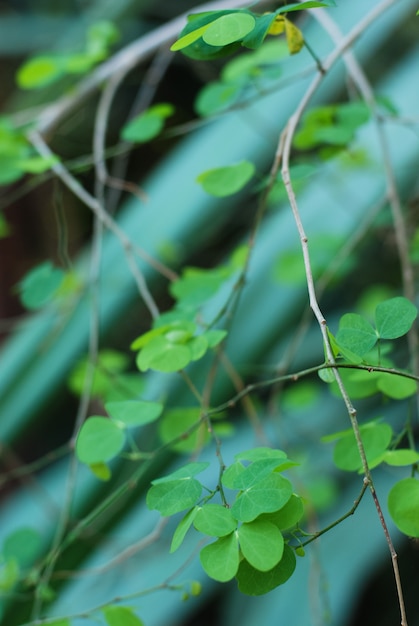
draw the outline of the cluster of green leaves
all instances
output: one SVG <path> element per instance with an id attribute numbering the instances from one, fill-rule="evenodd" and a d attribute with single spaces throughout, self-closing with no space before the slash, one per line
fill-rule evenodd
<path id="1" fill-rule="evenodd" d="M 208 467 L 209 463 L 197 462 L 189 463 L 167 476 L 154 480 L 147 494 L 147 504 L 150 509 L 156 509 L 164 516 L 171 516 L 189 509 L 177 527 L 172 540 L 171 553 L 180 547 L 188 531 L 192 526 L 201 533 L 215 540 L 200 551 L 201 563 L 208 576 L 223 583 L 236 578 L 240 590 L 247 595 L 262 595 L 284 583 L 292 574 L 296 566 L 295 550 L 289 546 L 289 539 L 296 530 L 304 512 L 303 501 L 294 493 L 292 483 L 281 473 L 297 464 L 289 459 L 283 451 L 269 448 L 255 448 L 235 455 L 235 462 L 224 470 L 220 484 L 214 492 L 209 490 L 195 477 Z M 222 503 L 209 502 L 219 490 L 222 496 Z M 226 493 L 235 492 L 229 505 Z M 210 495 L 202 496 L 203 489 L 210 491 Z"/>
<path id="2" fill-rule="evenodd" d="M 341 375 L 351 397 L 358 398 L 367 397 L 380 392 L 393 399 L 404 399 L 416 393 L 417 387 L 415 380 L 388 372 L 374 371 L 374 365 L 393 369 L 394 365 L 388 354 L 391 344 L 383 344 L 383 341 L 397 339 L 408 333 L 417 316 L 417 308 L 407 299 L 403 297 L 394 297 L 379 303 L 375 310 L 375 327 L 362 315 L 355 313 L 348 313 L 342 316 L 336 336 L 329 333 L 332 347 L 336 357 L 341 358 L 344 362 L 356 365 L 362 364 L 371 366 L 372 372 L 365 369 L 342 370 Z M 327 382 L 332 382 L 331 371 L 325 370 L 319 374 Z"/>
<path id="3" fill-rule="evenodd" d="M 300 129 L 295 135 L 293 141 L 294 147 L 301 151 L 314 150 L 322 158 L 330 158 L 348 147 L 354 139 L 358 129 L 370 119 L 370 110 L 364 102 L 355 101 L 346 103 L 316 107 L 307 112 L 302 121 Z"/>
<path id="4" fill-rule="evenodd" d="M 417 393 L 417 382 L 411 378 L 403 377 L 403 372 L 399 371 L 399 375 L 389 372 L 374 371 L 374 367 L 393 368 L 393 364 L 389 357 L 387 344 L 381 344 L 385 340 L 395 340 L 408 333 L 417 316 L 418 310 L 408 299 L 401 297 L 396 297 L 380 302 L 375 309 L 375 325 L 361 315 L 354 313 L 347 313 L 341 318 L 336 336 L 329 333 L 332 347 L 337 358 L 354 365 L 355 369 L 341 370 L 343 381 L 351 397 L 367 397 L 379 392 L 388 397 L 399 400 L 409 397 Z M 419 453 L 413 448 L 397 448 L 400 437 L 395 436 L 390 425 L 380 420 L 374 420 L 360 426 L 360 434 L 370 470 L 383 463 L 392 466 L 411 466 L 416 467 L 419 461 Z M 389 493 L 388 504 L 390 513 L 395 523 L 401 531 L 411 536 L 419 537 L 419 481 L 412 477 L 397 482 Z M 325 437 L 324 441 L 337 440 L 334 450 L 334 461 L 337 467 L 346 471 L 363 471 L 357 441 L 351 428 Z M 322 379 L 331 382 L 330 371 L 320 372 Z M 356 369 L 356 365 L 369 365 L 367 369 Z"/>
<path id="5" fill-rule="evenodd" d="M 302 3 L 291 4 L 261 15 L 245 9 L 214 11 L 190 15 L 187 24 L 180 34 L 179 38 L 171 47 L 172 51 L 181 50 L 185 55 L 198 60 L 209 60 L 229 55 L 241 47 L 256 49 L 260 47 L 268 34 L 277 35 L 285 32 L 288 46 L 291 53 L 299 52 L 304 43 L 303 37 L 300 30 L 285 17 L 287 13 L 316 7 L 335 6 L 335 3 L 330 0 L 319 2 L 310 0 Z"/>
<path id="6" fill-rule="evenodd" d="M 360 426 L 360 433 L 369 467 L 373 469 L 383 463 L 393 467 L 410 466 L 416 466 L 419 462 L 419 452 L 410 448 L 395 448 L 398 438 L 394 434 L 390 425 L 380 420 L 374 420 Z M 410 477 L 398 481 L 391 489 L 388 496 L 388 506 L 390 514 L 398 528 L 404 533 L 415 538 L 419 537 L 419 482 L 416 478 Z M 337 467 L 345 471 L 354 471 L 363 472 L 358 446 L 352 428 L 323 438 L 327 442 L 335 440 L 334 461 Z"/>
<path id="7" fill-rule="evenodd" d="M 119 38 L 118 30 L 112 22 L 102 21 L 92 25 L 87 32 L 85 48 L 82 52 L 63 54 L 45 54 L 34 57 L 25 62 L 19 69 L 16 77 L 18 85 L 23 89 L 35 89 L 42 88 L 57 81 L 66 75 L 78 75 L 86 73 L 108 56 L 111 47 Z"/>
<path id="8" fill-rule="evenodd" d="M 221 113 L 237 104 L 241 104 L 260 94 L 260 89 L 269 88 L 273 81 L 278 79 L 282 74 L 281 61 L 289 56 L 288 46 L 283 42 L 277 40 L 265 41 L 261 47 L 250 52 L 241 54 L 225 64 L 221 71 L 219 80 L 208 83 L 201 89 L 195 102 L 195 110 L 200 116 L 205 117 Z"/>
<path id="9" fill-rule="evenodd" d="M 23 130 L 16 127 L 10 119 L 6 117 L 0 117 L 0 185 L 7 185 L 15 182 L 21 178 L 26 174 L 40 174 L 48 170 L 54 164 L 55 159 L 44 158 L 36 154 L 26 138 Z"/>
<path id="10" fill-rule="evenodd" d="M 136 361 L 139 370 L 144 372 L 150 369 L 162 372 L 175 372 L 183 369 L 191 362 L 201 359 L 209 349 L 217 346 L 225 337 L 227 333 L 223 330 L 207 330 L 197 335 L 198 326 L 195 322 L 187 320 L 176 320 L 166 323 L 157 320 L 152 330 L 147 332 L 136 339 L 130 347 L 134 350 L 139 350 Z"/>
<path id="11" fill-rule="evenodd" d="M 125 141 L 136 143 L 144 143 L 153 139 L 159 135 L 164 128 L 165 120 L 174 113 L 174 106 L 168 103 L 161 103 L 153 105 L 144 111 L 137 115 L 123 126 L 121 130 L 121 138 Z"/>

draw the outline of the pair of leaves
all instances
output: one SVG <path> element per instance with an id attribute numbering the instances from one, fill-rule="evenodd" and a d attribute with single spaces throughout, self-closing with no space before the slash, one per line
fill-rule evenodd
<path id="1" fill-rule="evenodd" d="M 126 436 L 126 429 L 145 425 L 158 419 L 163 409 L 160 403 L 136 400 L 132 401 L 117 401 L 105 403 L 105 407 L 110 417 L 96 416 L 89 417 L 80 428 L 76 442 L 76 454 L 80 462 L 87 464 L 98 477 L 105 480 L 110 479 L 110 470 L 106 464 L 120 453 L 125 446 Z"/>
<path id="2" fill-rule="evenodd" d="M 168 323 L 162 323 L 162 320 L 157 320 L 153 329 L 137 338 L 131 345 L 132 350 L 139 350 L 136 362 L 140 371 L 151 369 L 163 372 L 175 372 L 183 369 L 192 361 L 198 360 L 204 356 L 208 350 L 219 344 L 226 337 L 226 332 L 222 330 L 210 330 L 196 336 L 197 326 L 193 321 L 177 319 Z"/>
<path id="3" fill-rule="evenodd" d="M 295 147 L 301 150 L 309 150 L 323 146 L 331 146 L 337 149 L 341 149 L 349 144 L 354 139 L 357 129 L 362 125 L 367 122 L 370 116 L 369 110 L 366 104 L 362 102 L 352 102 L 335 105 L 329 105 L 315 108 L 310 111 L 304 116 L 300 130 L 296 134 L 293 141 Z"/>
<path id="4" fill-rule="evenodd" d="M 389 447 L 391 443 L 393 435 L 391 427 L 386 423 L 376 421 L 372 421 L 360 426 L 360 433 L 368 464 L 371 469 L 384 462 L 393 466 L 403 466 L 413 464 L 419 462 L 419 454 L 413 450 L 407 449 L 390 450 Z M 352 429 L 351 429 L 322 438 L 325 442 L 338 439 L 334 449 L 334 461 L 337 467 L 346 471 L 357 471 L 361 472 L 363 470 L 357 443 Z"/>
<path id="5" fill-rule="evenodd" d="M 85 48 L 84 52 L 63 55 L 53 54 L 46 54 L 37 56 L 25 62 L 18 71 L 16 77 L 18 85 L 23 89 L 35 89 L 42 88 L 57 81 L 66 75 L 87 73 L 92 67 L 103 60 L 108 56 L 110 48 L 120 37 L 114 23 L 102 21 L 92 25 L 87 33 Z"/>
<path id="6" fill-rule="evenodd" d="M 417 308 L 410 301 L 403 297 L 395 297 L 378 304 L 375 311 L 375 329 L 363 316 L 353 313 L 345 314 L 340 320 L 338 332 L 336 336 L 336 342 L 343 356 L 349 353 L 350 361 L 353 356 L 362 358 L 373 349 L 378 340 L 395 339 L 405 335 L 410 329 L 417 316 Z"/>

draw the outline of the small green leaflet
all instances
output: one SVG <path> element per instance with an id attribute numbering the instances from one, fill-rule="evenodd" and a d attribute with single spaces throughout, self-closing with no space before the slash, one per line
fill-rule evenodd
<path id="1" fill-rule="evenodd" d="M 103 613 L 108 626 L 145 626 L 142 620 L 136 616 L 132 609 L 128 607 L 119 606 L 111 605 L 113 606 L 108 606 L 103 609 Z"/>
<path id="2" fill-rule="evenodd" d="M 208 170 L 202 173 L 197 177 L 197 181 L 207 193 L 216 197 L 225 197 L 236 193 L 244 187 L 254 175 L 255 169 L 254 165 L 247 161 L 243 161 L 233 165 Z"/>
<path id="3" fill-rule="evenodd" d="M 361 357 L 370 352 L 378 340 L 377 333 L 368 321 L 360 315 L 353 313 L 347 313 L 340 319 L 339 328 L 336 338 L 337 344 Z"/>
<path id="4" fill-rule="evenodd" d="M 203 471 L 209 466 L 209 462 L 191 462 L 181 467 L 170 474 L 154 480 L 152 482 L 153 485 L 180 479 L 191 478 L 195 476 Z"/>
<path id="5" fill-rule="evenodd" d="M 367 460 L 371 468 L 375 466 L 376 462 L 381 462 L 381 455 L 387 450 L 392 438 L 392 429 L 388 424 L 379 422 L 371 422 L 360 426 L 360 432 Z M 347 471 L 356 471 L 362 469 L 362 465 L 357 444 L 352 429 L 341 434 L 334 450 L 334 462 L 338 468 Z"/>
<path id="6" fill-rule="evenodd" d="M 236 529 L 237 525 L 237 521 L 233 516 L 230 510 L 223 506 L 218 504 L 207 504 L 202 507 L 198 511 L 194 521 L 194 525 L 197 530 L 207 535 L 217 537 L 226 536 Z"/>
<path id="7" fill-rule="evenodd" d="M 252 521 L 262 513 L 267 513 L 277 511 L 285 505 L 290 498 L 293 490 L 290 481 L 278 474 L 273 474 L 248 488 L 238 496 L 231 509 L 234 516 L 239 520 L 246 522 Z"/>
<path id="8" fill-rule="evenodd" d="M 241 40 L 255 28 L 255 19 L 250 13 L 242 12 L 234 12 L 220 17 L 211 23 L 204 31 L 202 37 L 206 44 L 213 46 L 225 46 L 237 41 Z"/>
<path id="9" fill-rule="evenodd" d="M 29 310 L 40 308 L 44 306 L 53 300 L 63 282 L 65 275 L 64 271 L 53 266 L 51 262 L 47 261 L 31 270 L 23 279 L 19 284 L 19 290 L 22 303 Z"/>
<path id="10" fill-rule="evenodd" d="M 256 596 L 265 594 L 274 589 L 288 580 L 294 572 L 296 565 L 296 558 L 292 549 L 285 544 L 282 558 L 277 565 L 267 572 L 263 572 L 253 567 L 244 559 L 241 562 L 236 576 L 238 584 L 239 590 L 246 595 Z"/>
<path id="11" fill-rule="evenodd" d="M 238 530 L 238 535 L 240 547 L 243 555 L 250 565 L 261 571 L 269 571 L 281 560 L 284 548 L 284 540 L 279 528 L 269 521 L 257 519 L 249 523 L 242 524 Z"/>
<path id="12" fill-rule="evenodd" d="M 42 548 L 42 539 L 40 534 L 32 528 L 28 527 L 21 527 L 10 534 L 4 539 L 2 554 L 6 560 L 15 559 L 19 566 L 23 568 L 31 566 L 36 557 L 38 556 Z"/>
<path id="13" fill-rule="evenodd" d="M 83 463 L 90 465 L 103 463 L 115 457 L 123 448 L 125 441 L 125 434 L 117 424 L 111 420 L 101 416 L 94 416 L 87 419 L 82 426 L 79 432 L 76 442 L 76 453 L 79 460 Z"/>
<path id="14" fill-rule="evenodd" d="M 417 316 L 417 308 L 407 299 L 403 297 L 397 297 L 384 301 L 377 305 L 375 313 L 375 319 L 378 333 L 380 338 L 385 339 L 395 339 L 402 336 L 408 332 Z"/>
<path id="15" fill-rule="evenodd" d="M 226 582 L 232 579 L 236 575 L 239 565 L 239 548 L 238 541 L 235 531 L 228 536 L 220 538 L 216 541 L 203 548 L 200 553 L 200 560 L 203 567 L 207 574 L 212 578 L 220 582 Z"/>
<path id="16" fill-rule="evenodd" d="M 389 494 L 388 499 L 388 506 L 390 514 L 398 528 L 407 535 L 415 538 L 419 537 L 419 481 L 415 478 L 405 478 L 394 485 Z"/>
<path id="17" fill-rule="evenodd" d="M 129 400 L 127 401 L 119 401 L 109 402 L 105 404 L 105 408 L 113 420 L 117 421 L 121 425 L 125 427 L 131 427 L 138 426 L 150 423 L 156 420 L 161 414 L 164 408 L 162 404 L 154 402 Z"/>
<path id="18" fill-rule="evenodd" d="M 144 143 L 159 135 L 164 126 L 165 120 L 173 114 L 174 108 L 171 104 L 163 103 L 154 105 L 127 123 L 122 129 L 121 134 L 121 138 L 126 141 L 137 143 Z"/>
<path id="19" fill-rule="evenodd" d="M 304 513 L 304 508 L 302 498 L 295 494 L 292 494 L 290 500 L 279 510 L 275 512 L 261 515 L 258 519 L 263 520 L 261 519 L 271 522 L 281 530 L 285 530 L 294 527 L 301 519 Z"/>
<path id="20" fill-rule="evenodd" d="M 313 0 L 309 0 L 300 3 L 288 4 L 275 11 L 276 14 L 286 13 L 290 12 L 297 11 L 314 8 L 331 7 L 336 7 L 336 3 L 332 0 L 325 0 L 321 2 Z"/>
<path id="21" fill-rule="evenodd" d="M 173 536 L 170 549 L 170 553 L 175 552 L 179 548 L 183 541 L 185 537 L 187 532 L 192 525 L 196 515 L 200 509 L 196 506 L 187 513 L 182 519 L 179 523 L 177 527 Z"/>
<path id="22" fill-rule="evenodd" d="M 150 488 L 147 494 L 146 501 L 148 508 L 152 510 L 155 509 L 159 511 L 162 516 L 169 516 L 195 506 L 201 495 L 202 490 L 202 486 L 200 482 L 193 478 L 185 478 L 155 484 Z"/>

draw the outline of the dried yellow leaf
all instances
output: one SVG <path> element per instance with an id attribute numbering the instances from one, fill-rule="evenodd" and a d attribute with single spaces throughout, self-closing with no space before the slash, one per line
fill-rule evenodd
<path id="1" fill-rule="evenodd" d="M 287 42 L 288 47 L 291 54 L 295 54 L 299 52 L 302 48 L 304 44 L 304 39 L 301 30 L 290 21 L 284 17 L 285 27 L 285 31 Z"/>
<path id="2" fill-rule="evenodd" d="M 269 28 L 268 33 L 270 35 L 279 35 L 283 33 L 285 28 L 285 18 L 281 15 L 277 15 Z"/>

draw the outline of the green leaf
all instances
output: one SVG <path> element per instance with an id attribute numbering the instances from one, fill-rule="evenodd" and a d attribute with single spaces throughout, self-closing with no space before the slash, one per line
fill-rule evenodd
<path id="1" fill-rule="evenodd" d="M 212 22 L 202 35 L 203 39 L 208 45 L 215 46 L 225 46 L 241 40 L 255 28 L 255 19 L 250 13 L 242 12 L 234 12 L 222 16 Z"/>
<path id="2" fill-rule="evenodd" d="M 395 339 L 402 336 L 408 332 L 417 316 L 417 308 L 407 299 L 403 297 L 395 297 L 379 304 L 376 309 L 375 318 L 378 333 L 381 339 Z"/>
<path id="3" fill-rule="evenodd" d="M 82 426 L 78 434 L 76 442 L 76 455 L 81 462 L 90 465 L 104 463 L 115 457 L 123 448 L 125 441 L 125 434 L 116 423 L 111 420 L 101 416 L 94 416 L 87 419 Z"/>
<path id="4" fill-rule="evenodd" d="M 170 474 L 154 480 L 152 482 L 153 485 L 180 479 L 191 478 L 195 476 L 203 471 L 209 466 L 209 462 L 191 462 L 184 465 Z"/>
<path id="5" fill-rule="evenodd" d="M 279 475 L 273 474 L 248 488 L 240 494 L 238 496 L 231 509 L 234 516 L 239 520 L 246 522 L 252 521 L 262 513 L 267 513 L 276 511 L 283 507 L 290 498 L 293 490 L 290 481 Z"/>
<path id="6" fill-rule="evenodd" d="M 180 546 L 182 544 L 187 532 L 193 523 L 197 513 L 200 510 L 199 507 L 195 506 L 184 516 L 177 526 L 173 536 L 170 549 L 170 553 L 175 552 Z"/>
<path id="7" fill-rule="evenodd" d="M 419 453 L 414 450 L 410 449 L 398 449 L 396 450 L 387 450 L 383 455 L 382 460 L 389 465 L 394 466 L 401 466 L 412 465 L 418 463 L 419 459 Z"/>
<path id="8" fill-rule="evenodd" d="M 285 530 L 294 527 L 301 519 L 304 513 L 304 508 L 302 498 L 293 493 L 288 502 L 279 510 L 275 512 L 267 514 L 263 514 L 259 519 L 267 520 L 275 525 L 281 530 Z"/>
<path id="9" fill-rule="evenodd" d="M 209 348 L 213 348 L 220 344 L 224 340 L 228 334 L 226 330 L 218 329 L 215 329 L 207 331 L 203 335 L 207 341 Z"/>
<path id="10" fill-rule="evenodd" d="M 162 516 L 170 516 L 189 508 L 195 506 L 201 495 L 202 490 L 202 486 L 200 482 L 193 478 L 185 478 L 155 484 L 150 488 L 147 494 L 146 501 L 148 508 L 152 510 L 157 509 Z"/>
<path id="11" fill-rule="evenodd" d="M 235 42 L 226 46 L 216 46 L 208 45 L 202 38 L 202 36 L 209 26 L 212 23 L 222 16 L 234 13 L 234 11 L 228 10 L 210 11 L 192 15 L 188 17 L 188 22 L 180 34 L 180 39 L 170 48 L 174 51 L 180 49 L 188 57 L 199 60 L 210 60 L 225 56 L 229 54 L 240 46 L 240 42 Z"/>
<path id="12" fill-rule="evenodd" d="M 211 269 L 206 269 L 190 267 L 184 270 L 181 277 L 175 281 L 171 283 L 169 290 L 171 294 L 178 302 L 181 307 L 191 307 L 198 308 L 215 295 L 226 280 L 231 274 L 228 268 L 222 267 Z"/>
<path id="13" fill-rule="evenodd" d="M 65 619 L 61 619 L 55 620 L 52 622 L 48 622 L 48 626 L 71 626 L 71 624 L 70 620 L 63 618 Z"/>
<path id="14" fill-rule="evenodd" d="M 364 447 L 366 456 L 368 463 L 372 465 L 376 458 L 380 457 L 387 449 L 392 439 L 392 429 L 387 423 L 372 422 L 360 426 L 361 437 Z M 345 431 L 337 443 L 334 450 L 334 461 L 337 467 L 346 471 L 356 471 L 362 469 L 362 463 L 360 458 L 355 436 L 352 431 Z"/>
<path id="15" fill-rule="evenodd" d="M 106 481 L 110 480 L 111 476 L 111 472 L 109 467 L 104 463 L 96 463 L 94 464 L 90 464 L 89 467 L 91 471 L 99 480 Z"/>
<path id="16" fill-rule="evenodd" d="M 0 556 L 0 591 L 6 592 L 13 588 L 19 579 L 20 573 L 19 564 L 15 558 L 8 559 L 4 563 Z"/>
<path id="17" fill-rule="evenodd" d="M 32 528 L 24 527 L 16 530 L 5 538 L 3 546 L 3 554 L 6 560 L 15 559 L 21 568 L 29 567 L 38 555 L 42 547 L 42 543 L 40 534 Z"/>
<path id="18" fill-rule="evenodd" d="M 23 159 L 19 159 L 16 164 L 20 169 L 24 172 L 35 174 L 39 174 L 44 172 L 48 170 L 55 164 L 60 160 L 55 156 L 47 157 L 35 156 Z"/>
<path id="19" fill-rule="evenodd" d="M 254 28 L 244 37 L 242 44 L 244 47 L 252 49 L 257 49 L 261 47 L 270 28 L 276 17 L 276 13 L 268 13 L 265 15 L 256 16 Z"/>
<path id="20" fill-rule="evenodd" d="M 296 565 L 296 558 L 292 549 L 287 545 L 285 545 L 282 559 L 276 566 L 269 571 L 263 572 L 251 566 L 246 560 L 242 560 L 236 576 L 239 590 L 246 595 L 257 596 L 265 594 L 271 591 L 288 580 L 294 572 Z"/>
<path id="21" fill-rule="evenodd" d="M 229 166 L 208 170 L 200 174 L 196 179 L 207 193 L 216 197 L 225 197 L 237 193 L 247 184 L 254 174 L 255 170 L 254 165 L 246 160 Z"/>
<path id="22" fill-rule="evenodd" d="M 103 613 L 108 626 L 144 626 L 143 621 L 138 618 L 135 614 L 132 609 L 128 607 L 119 606 L 111 605 L 113 606 L 108 606 L 103 609 Z"/>
<path id="23" fill-rule="evenodd" d="M 281 465 L 282 459 L 272 458 L 264 458 L 253 462 L 242 472 L 236 478 L 233 483 L 233 488 L 242 490 L 246 489 L 259 482 L 272 473 L 277 467 Z"/>
<path id="24" fill-rule="evenodd" d="M 237 528 L 237 521 L 233 516 L 230 510 L 223 506 L 218 504 L 207 504 L 199 509 L 194 521 L 194 525 L 197 530 L 209 536 L 221 537 L 229 534 Z"/>
<path id="25" fill-rule="evenodd" d="M 391 490 L 388 497 L 388 506 L 390 514 L 397 527 L 405 534 L 412 537 L 419 537 L 419 481 L 414 478 L 406 478 L 395 484 Z"/>
<path id="26" fill-rule="evenodd" d="M 332 0 L 326 0 L 322 2 L 317 1 L 313 0 L 309 0 L 300 3 L 288 4 L 275 11 L 276 14 L 280 14 L 314 8 L 329 7 L 335 7 L 336 3 Z"/>
<path id="27" fill-rule="evenodd" d="M 126 401 L 109 402 L 104 405 L 111 418 L 117 421 L 127 427 L 131 427 L 138 426 L 150 423 L 158 419 L 164 408 L 162 404 L 154 402 L 144 401 L 135 401 L 130 400 Z"/>
<path id="28" fill-rule="evenodd" d="M 213 82 L 208 84 L 202 89 L 200 91 L 195 102 L 194 107 L 197 114 L 203 117 L 206 117 L 220 113 L 228 109 L 238 101 L 243 89 L 242 85 L 227 84 L 220 82 Z"/>
<path id="29" fill-rule="evenodd" d="M 122 128 L 121 134 L 121 138 L 126 141 L 137 143 L 145 143 L 160 134 L 164 126 L 165 119 L 173 114 L 174 108 L 171 104 L 161 103 L 153 106 L 131 120 Z"/>
<path id="30" fill-rule="evenodd" d="M 171 51 L 176 51 L 181 50 L 189 46 L 199 39 L 209 27 L 211 23 L 209 23 L 194 30 L 189 32 L 178 39 L 170 48 Z"/>
<path id="31" fill-rule="evenodd" d="M 162 372 L 175 372 L 185 368 L 189 364 L 192 359 L 191 351 L 187 345 L 175 344 L 160 335 L 151 340 L 140 352 L 137 357 L 136 362 L 139 370 L 144 372 L 149 369 L 153 369 Z"/>
<path id="32" fill-rule="evenodd" d="M 349 313 L 340 318 L 339 329 L 336 338 L 338 346 L 342 345 L 343 348 L 346 348 L 357 355 L 362 357 L 372 349 L 376 343 L 378 338 L 375 330 L 367 320 L 358 314 Z"/>
<path id="33" fill-rule="evenodd" d="M 245 467 L 239 462 L 235 462 L 228 467 L 227 467 L 223 474 L 221 479 L 223 486 L 230 489 L 234 489 L 234 484 L 236 480 L 240 475 L 241 473 L 245 471 Z"/>
<path id="34" fill-rule="evenodd" d="M 279 563 L 283 555 L 284 547 L 284 539 L 278 527 L 268 521 L 257 519 L 249 523 L 242 524 L 238 530 L 239 544 L 243 555 L 250 565 L 258 570 L 266 572 L 270 570 Z"/>
<path id="35" fill-rule="evenodd" d="M 377 380 L 377 388 L 387 396 L 394 399 L 401 400 L 407 398 L 416 394 L 418 390 L 417 382 L 415 380 L 388 373 L 378 373 Z"/>
<path id="36" fill-rule="evenodd" d="M 31 59 L 25 62 L 19 69 L 16 76 L 18 86 L 23 89 L 29 89 L 42 88 L 54 82 L 65 74 L 65 63 L 64 59 L 58 56 L 41 55 Z"/>
<path id="37" fill-rule="evenodd" d="M 234 459 L 238 461 L 245 460 L 253 462 L 256 461 L 270 459 L 277 459 L 278 461 L 286 459 L 288 457 L 284 451 L 278 449 L 266 447 L 256 447 L 249 450 L 243 451 L 235 455 Z"/>
<path id="38" fill-rule="evenodd" d="M 191 452 L 202 448 L 210 439 L 210 435 L 206 426 L 203 422 L 195 428 L 193 427 L 199 423 L 201 416 L 201 412 L 199 408 L 187 407 L 183 408 L 176 408 L 165 412 L 160 424 L 160 435 L 163 442 L 168 444 L 177 439 L 181 439 L 172 444 L 171 448 L 178 452 Z"/>
<path id="39" fill-rule="evenodd" d="M 226 582 L 230 580 L 236 575 L 239 565 L 239 554 L 238 541 L 235 531 L 228 536 L 219 538 L 218 540 L 202 549 L 200 553 L 200 560 L 203 568 L 210 577 L 220 582 Z"/>
<path id="40" fill-rule="evenodd" d="M 36 267 L 29 272 L 19 284 L 20 295 L 23 306 L 30 310 L 40 308 L 44 306 L 53 300 L 64 278 L 65 274 L 63 270 L 55 267 L 48 261 Z"/>

